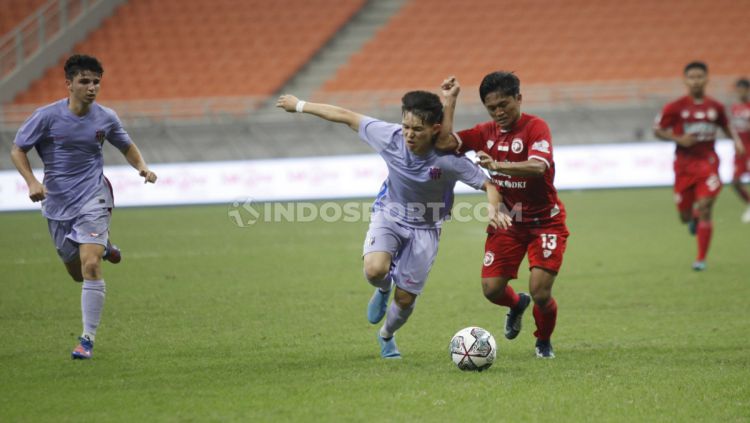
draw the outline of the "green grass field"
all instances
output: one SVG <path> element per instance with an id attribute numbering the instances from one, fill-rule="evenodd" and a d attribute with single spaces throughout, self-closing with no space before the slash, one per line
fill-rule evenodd
<path id="1" fill-rule="evenodd" d="M 80 286 L 68 279 L 53 250 L 43 218 L 37 213 L 0 213 L 0 332 L 0 422 L 127 421 L 540 421 L 569 422 L 592 421 L 750 421 L 750 292 L 748 258 L 750 226 L 739 223 L 742 205 L 727 188 L 716 206 L 714 241 L 706 273 L 690 270 L 696 242 L 678 222 L 669 189 L 634 190 L 563 192 L 571 234 L 564 264 L 554 291 L 560 308 L 554 343 L 558 359 L 545 361 L 533 357 L 533 317 L 527 312 L 523 333 L 511 343 L 501 336 L 505 310 L 492 305 L 482 297 L 479 280 L 484 238 L 482 222 L 446 223 L 438 259 L 414 314 L 397 337 L 403 361 L 380 360 L 374 327 L 365 320 L 365 306 L 372 290 L 362 277 L 360 253 L 367 223 L 261 223 L 240 229 L 228 216 L 229 205 L 170 208 L 117 209 L 112 234 L 125 256 L 121 265 L 104 264 L 108 297 L 93 361 L 71 361 L 69 354 L 80 332 Z M 500 351 L 495 365 L 484 373 L 464 373 L 455 368 L 446 350 L 451 337 L 460 327 L 482 325 L 495 334 Z M 524 270 L 514 287 L 526 291 L 528 271 Z M 474 195 L 459 200 L 479 201 Z"/>

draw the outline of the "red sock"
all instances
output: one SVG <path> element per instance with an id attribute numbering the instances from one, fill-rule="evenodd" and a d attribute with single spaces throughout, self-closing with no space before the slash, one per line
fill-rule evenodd
<path id="1" fill-rule="evenodd" d="M 696 260 L 700 261 L 704 261 L 706 257 L 709 247 L 712 235 L 712 221 L 699 221 L 697 227 L 697 234 L 698 252 Z"/>
<path id="2" fill-rule="evenodd" d="M 537 328 L 533 335 L 540 340 L 549 340 L 554 330 L 556 324 L 557 310 L 557 305 L 554 298 L 551 298 L 543 308 L 535 304 L 533 308 L 533 314 Z"/>
<path id="3" fill-rule="evenodd" d="M 495 304 L 512 308 L 516 306 L 519 301 L 519 297 L 508 283 L 506 285 L 504 293 L 502 297 L 490 300 L 492 302 Z"/>

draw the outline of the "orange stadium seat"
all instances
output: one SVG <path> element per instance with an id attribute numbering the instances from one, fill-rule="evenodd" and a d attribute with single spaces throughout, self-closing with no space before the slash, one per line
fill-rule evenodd
<path id="1" fill-rule="evenodd" d="M 433 88 L 447 75 L 456 74 L 464 85 L 476 86 L 487 72 L 500 69 L 515 71 L 525 84 L 547 84 L 675 78 L 689 60 L 705 60 L 714 75 L 735 75 L 750 72 L 750 46 L 747 42 L 747 24 L 750 20 L 750 0 L 605 0 L 601 1 L 579 0 L 554 1 L 542 0 L 470 0 L 459 2 L 452 0 L 411 0 L 345 65 L 321 89 L 319 94 L 361 90 Z"/>
<path id="2" fill-rule="evenodd" d="M 2 0 L 0 3 L 0 7 L 2 10 L 0 13 L 0 36 L 7 34 L 46 2 L 46 0 Z"/>
<path id="3" fill-rule="evenodd" d="M 202 0 L 129 0 L 82 42 L 76 45 L 73 51 L 95 55 L 104 63 L 105 75 L 101 97 L 102 101 L 175 98 L 199 98 L 223 96 L 265 96 L 273 94 L 305 64 L 364 4 L 366 0 L 287 0 L 280 2 L 273 0 L 216 0 L 209 2 Z M 50 89 L 61 84 L 63 59 L 15 100 L 16 104 L 45 103 L 65 95 L 62 89 Z"/>

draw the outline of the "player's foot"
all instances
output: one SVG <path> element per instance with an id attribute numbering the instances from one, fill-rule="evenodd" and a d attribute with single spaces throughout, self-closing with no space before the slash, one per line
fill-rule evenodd
<path id="1" fill-rule="evenodd" d="M 382 320 L 386 313 L 388 299 L 390 294 L 390 289 L 384 293 L 378 288 L 376 288 L 368 304 L 367 311 L 367 318 L 370 323 L 376 324 Z"/>
<path id="2" fill-rule="evenodd" d="M 743 214 L 741 218 L 742 223 L 750 223 L 750 205 L 749 205 Z"/>
<path id="3" fill-rule="evenodd" d="M 692 269 L 695 271 L 702 271 L 706 269 L 706 265 L 705 261 L 695 261 L 692 265 Z"/>
<path id="4" fill-rule="evenodd" d="M 79 337 L 79 343 L 77 347 L 71 352 L 72 359 L 90 359 L 92 356 L 94 344 L 88 337 Z"/>
<path id="5" fill-rule="evenodd" d="M 545 341 L 537 339 L 535 349 L 537 358 L 550 359 L 556 358 L 552 346 L 550 340 Z"/>
<path id="6" fill-rule="evenodd" d="M 515 339 L 522 329 L 522 318 L 525 311 L 531 302 L 531 298 L 529 294 L 525 293 L 519 293 L 519 303 L 507 313 L 505 323 L 505 337 L 510 340 Z"/>
<path id="7" fill-rule="evenodd" d="M 116 245 L 112 244 L 108 241 L 102 259 L 110 262 L 111 263 L 116 264 L 120 262 L 122 258 L 120 249 Z"/>
<path id="8" fill-rule="evenodd" d="M 697 218 L 694 218 L 687 224 L 688 226 L 689 233 L 694 236 L 695 236 L 697 232 L 697 228 L 698 222 Z"/>
<path id="9" fill-rule="evenodd" d="M 381 357 L 387 359 L 400 359 L 401 355 L 396 345 L 395 340 L 395 336 L 386 339 L 381 336 L 378 329 L 377 337 L 381 348 Z"/>

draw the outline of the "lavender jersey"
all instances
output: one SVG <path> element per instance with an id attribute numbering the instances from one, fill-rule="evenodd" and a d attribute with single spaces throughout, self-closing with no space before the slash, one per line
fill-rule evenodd
<path id="1" fill-rule="evenodd" d="M 26 152 L 35 147 L 44 165 L 44 184 L 47 190 L 47 197 L 42 203 L 42 213 L 46 218 L 56 220 L 67 220 L 75 218 L 84 204 L 104 188 L 103 161 L 102 149 L 105 139 L 124 153 L 132 143 L 115 112 L 94 102 L 88 113 L 81 117 L 75 115 L 68 108 L 68 99 L 63 99 L 36 110 L 33 115 L 26 120 L 17 133 L 14 143 L 21 149 Z"/>
<path id="2" fill-rule="evenodd" d="M 359 136 L 382 156 L 388 166 L 388 175 L 373 205 L 373 213 L 381 212 L 390 220 L 415 228 L 429 228 L 440 227 L 441 223 L 450 213 L 453 203 L 453 192 L 456 181 L 461 181 L 476 189 L 481 189 L 488 179 L 482 170 L 467 158 L 449 153 L 441 153 L 433 150 L 423 156 L 416 155 L 409 150 L 405 142 L 401 125 L 364 117 L 360 123 Z"/>

